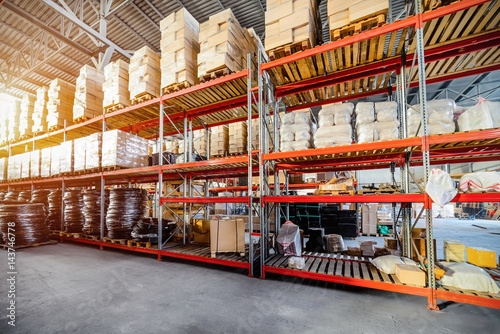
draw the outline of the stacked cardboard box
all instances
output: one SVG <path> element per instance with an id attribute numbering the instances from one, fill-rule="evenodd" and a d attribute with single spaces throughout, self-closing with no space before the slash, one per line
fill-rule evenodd
<path id="1" fill-rule="evenodd" d="M 160 82 L 161 78 L 160 71 L 160 55 L 145 45 L 144 47 L 136 51 L 130 59 L 129 74 L 129 83 L 130 101 L 140 96 L 147 94 L 151 95 L 153 97 L 157 97 L 161 95 L 160 90 Z"/>
<path id="2" fill-rule="evenodd" d="M 118 130 L 112 130 L 104 133 L 102 139 L 102 167 L 114 168 L 119 167 L 132 168 L 143 167 L 147 166 L 148 158 L 148 145 L 146 139 Z"/>
<path id="3" fill-rule="evenodd" d="M 119 104 L 125 107 L 130 105 L 130 95 L 128 90 L 129 74 L 129 65 L 122 60 L 118 60 L 109 64 L 104 68 L 105 80 L 103 84 L 104 99 L 103 100 L 103 107 L 106 108 Z"/>
<path id="4" fill-rule="evenodd" d="M 37 98 L 29 95 L 24 95 L 21 102 L 21 108 L 19 124 L 19 129 L 20 137 L 29 137 L 33 135 L 32 129 L 34 124 L 33 120 L 33 116 L 36 99 Z"/>
<path id="5" fill-rule="evenodd" d="M 48 97 L 47 108 L 48 112 L 47 117 L 47 124 L 48 130 L 55 128 L 61 128 L 65 126 L 65 120 L 67 125 L 71 125 L 73 122 L 73 107 L 75 95 L 75 85 L 60 79 L 54 79 L 50 84 L 48 92 Z"/>
<path id="6" fill-rule="evenodd" d="M 102 88 L 104 81 L 104 73 L 88 65 L 84 65 L 80 70 L 80 74 L 76 81 L 76 90 L 73 109 L 73 120 L 83 120 L 93 118 L 99 115 L 102 115 L 102 107 L 104 95 Z"/>
<path id="7" fill-rule="evenodd" d="M 52 147 L 47 147 L 49 148 L 43 148 L 41 151 L 41 167 L 40 176 L 43 177 L 50 177 L 51 175 L 51 163 Z"/>
<path id="8" fill-rule="evenodd" d="M 200 45 L 200 52 L 198 55 L 198 77 L 201 77 L 209 73 L 226 68 L 230 71 L 237 72 L 247 68 L 247 53 L 255 54 L 257 47 L 253 38 L 247 29 L 242 28 L 230 9 L 227 9 L 214 15 L 210 16 L 209 20 L 200 25 L 199 41 Z"/>
<path id="9" fill-rule="evenodd" d="M 194 153 L 196 153 L 204 157 L 206 157 L 207 153 L 207 132 L 209 132 L 205 129 L 199 129 L 201 130 L 197 130 L 193 131 L 193 149 Z"/>
<path id="10" fill-rule="evenodd" d="M 34 134 L 47 132 L 47 118 L 48 110 L 47 112 L 48 92 L 48 87 L 39 87 L 36 92 L 36 100 L 33 113 L 33 124 L 32 131 Z"/>
<path id="11" fill-rule="evenodd" d="M 389 0 L 355 0 L 351 2 L 348 2 L 340 0 L 328 0 L 327 7 L 327 11 L 330 31 L 341 28 L 341 27 L 381 14 L 386 14 L 389 8 Z"/>
<path id="12" fill-rule="evenodd" d="M 216 126 L 211 128 L 210 144 L 210 157 L 216 157 L 228 155 L 227 154 L 229 146 L 229 130 L 227 125 L 222 125 L 220 126 Z"/>
<path id="13" fill-rule="evenodd" d="M 83 171 L 85 170 L 86 152 L 86 145 L 87 137 L 81 137 L 83 138 L 78 138 L 73 141 L 73 168 L 74 172 L 78 172 Z"/>
<path id="14" fill-rule="evenodd" d="M 220 252 L 239 252 L 243 257 L 245 250 L 245 228 L 243 219 L 210 219 L 210 237 L 211 257 L 216 257 L 216 254 Z"/>
<path id="15" fill-rule="evenodd" d="M 20 138 L 19 126 L 20 116 L 21 111 L 20 104 L 18 101 L 14 101 L 13 106 L 13 107 L 8 115 L 8 137 L 7 137 L 9 142 L 14 142 L 19 140 Z"/>
<path id="16" fill-rule="evenodd" d="M 5 158 L 0 158 L 0 182 L 6 181 L 7 179 L 8 162 L 8 158 L 4 157 Z"/>
<path id="17" fill-rule="evenodd" d="M 284 46 L 298 43 L 307 42 L 309 47 L 314 47 L 316 44 L 316 30 L 321 27 L 317 18 L 318 11 L 317 8 L 317 2 L 314 0 L 267 0 L 267 9 L 265 15 L 265 50 L 268 51 Z"/>
<path id="18" fill-rule="evenodd" d="M 184 8 L 171 14 L 160 22 L 161 40 L 160 39 L 161 57 L 161 87 L 164 88 L 177 84 L 185 83 L 190 86 L 194 85 L 198 83 L 197 68 L 197 59 L 200 48 L 198 40 L 200 27 L 195 18 Z"/>
<path id="19" fill-rule="evenodd" d="M 72 173 L 73 171 L 74 159 L 74 142 L 72 140 L 61 143 L 58 147 L 59 153 L 59 173 Z"/>
<path id="20" fill-rule="evenodd" d="M 363 204 L 361 208 L 362 229 L 362 233 L 367 234 L 376 234 L 377 232 L 377 211 L 378 205 L 376 204 Z"/>
<path id="21" fill-rule="evenodd" d="M 229 124 L 229 154 L 243 154 L 247 153 L 247 122 L 237 122 Z"/>
<path id="22" fill-rule="evenodd" d="M 37 178 L 41 176 L 41 151 L 39 150 L 35 150 L 30 153 L 31 166 L 30 177 L 33 178 Z"/>
<path id="23" fill-rule="evenodd" d="M 98 132 L 100 133 L 95 133 L 89 136 L 85 137 L 85 171 L 89 171 L 97 168 L 98 170 L 101 166 L 102 150 L 102 133 Z"/>

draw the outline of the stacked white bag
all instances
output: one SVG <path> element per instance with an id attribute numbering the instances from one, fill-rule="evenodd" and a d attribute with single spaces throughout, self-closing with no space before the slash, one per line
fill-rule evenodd
<path id="1" fill-rule="evenodd" d="M 397 116 L 397 103 L 393 101 L 387 102 L 379 102 L 375 103 L 369 102 L 359 102 L 356 106 L 355 112 L 356 114 L 356 127 L 357 143 L 368 143 L 378 141 L 385 141 L 398 139 L 398 134 L 399 124 Z"/>
<path id="2" fill-rule="evenodd" d="M 318 129 L 314 136 L 314 144 L 316 148 L 322 148 L 340 145 L 348 145 L 352 143 L 352 126 L 351 117 L 355 106 L 351 103 L 342 103 L 340 104 L 334 104 L 323 107 L 318 116 Z"/>
<path id="3" fill-rule="evenodd" d="M 281 152 L 304 150 L 312 148 L 312 141 L 316 126 L 312 121 L 310 109 L 304 109 L 286 113 L 280 113 L 281 118 L 280 141 L 280 148 Z"/>
<path id="4" fill-rule="evenodd" d="M 483 129 L 496 128 L 500 127 L 500 102 L 494 102 L 488 101 L 481 99 L 479 103 L 472 107 L 468 109 L 459 116 L 458 121 L 459 131 L 466 131 L 479 129 Z"/>
<path id="5" fill-rule="evenodd" d="M 435 135 L 455 132 L 455 124 L 453 119 L 453 115 L 456 107 L 454 100 L 450 99 L 439 99 L 437 100 L 432 100 L 427 102 L 428 128 L 429 135 Z M 411 137 L 423 135 L 423 129 L 421 125 L 422 115 L 420 109 L 420 104 L 417 104 L 408 109 L 408 136 Z"/>

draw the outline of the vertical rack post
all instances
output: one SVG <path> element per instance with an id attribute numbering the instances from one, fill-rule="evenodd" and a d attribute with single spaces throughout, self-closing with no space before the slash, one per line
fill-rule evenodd
<path id="1" fill-rule="evenodd" d="M 105 179 L 104 172 L 101 172 L 101 184 L 100 188 L 101 192 L 100 197 L 101 202 L 100 225 L 100 238 L 101 242 L 102 242 L 105 236 L 104 234 L 105 220 L 104 210 L 105 206 Z M 101 144 L 101 148 L 104 147 L 104 134 L 106 130 L 107 125 L 106 124 L 106 119 L 105 112 L 103 109 L 102 135 Z M 102 251 L 102 245 L 101 243 L 100 248 Z"/>
<path id="2" fill-rule="evenodd" d="M 261 70 L 262 56 L 260 50 L 258 53 L 258 106 L 259 128 L 259 190 L 260 198 L 259 202 L 260 210 L 260 263 L 261 273 L 263 268 L 265 259 L 264 260 L 266 245 L 267 241 L 265 237 L 265 231 L 269 225 L 269 223 L 267 208 L 263 200 L 263 198 L 267 195 L 265 185 L 268 184 L 269 180 L 267 171 L 263 163 L 262 155 L 267 153 L 266 148 L 267 146 L 264 128 L 266 127 L 267 115 L 264 111 L 264 74 Z"/>
<path id="3" fill-rule="evenodd" d="M 252 176 L 253 171 L 252 160 L 253 162 L 252 151 L 252 112 L 252 80 L 252 59 L 250 54 L 247 54 L 247 114 L 248 118 L 247 131 L 247 140 L 248 162 L 248 173 L 247 177 L 248 197 L 248 211 L 249 239 L 250 237 L 249 246 L 249 258 L 248 260 L 250 265 L 249 274 L 250 278 L 254 276 L 253 256 L 254 249 L 252 240 L 253 226 L 253 189 L 252 184 L 253 174 Z M 262 227 L 262 221 L 261 224 Z"/>
<path id="4" fill-rule="evenodd" d="M 162 228 L 163 210 L 163 206 L 161 200 L 163 192 L 163 172 L 162 168 L 163 164 L 163 148 L 164 126 L 164 103 L 162 99 L 160 99 L 160 113 L 159 136 L 159 163 L 158 186 L 158 192 L 157 196 L 158 202 L 158 212 L 157 216 L 158 220 L 158 233 L 157 231 L 158 239 L 157 243 L 158 247 L 158 260 L 161 260 L 161 250 L 163 245 Z"/>
<path id="5" fill-rule="evenodd" d="M 426 97 L 426 78 L 425 69 L 424 50 L 422 5 L 420 0 L 415 0 L 416 15 L 417 19 L 416 26 L 417 50 L 419 79 L 420 108 L 422 113 L 422 126 L 423 130 L 422 147 L 424 174 L 424 181 L 426 186 L 430 170 L 428 121 Z M 434 269 L 435 265 L 434 260 L 434 252 L 432 224 L 432 203 L 428 195 L 425 194 L 424 206 L 426 213 L 426 252 L 428 263 L 428 278 L 430 291 L 429 292 L 428 301 L 429 303 L 428 308 L 434 310 L 438 309 L 436 299 L 435 292 L 436 286 Z"/>
<path id="6" fill-rule="evenodd" d="M 188 142 L 187 144 L 188 138 L 187 134 L 188 130 L 188 121 L 186 115 L 187 114 L 184 114 L 184 118 L 183 137 L 184 141 L 183 150 L 184 162 L 188 162 L 187 154 L 188 154 L 187 150 Z M 183 244 L 187 243 L 186 242 L 186 232 L 187 210 L 187 206 L 185 202 L 183 204 L 183 219 L 182 223 L 183 229 Z M 187 195 L 187 188 L 186 175 L 184 172 L 183 177 L 183 197 L 184 199 Z"/>

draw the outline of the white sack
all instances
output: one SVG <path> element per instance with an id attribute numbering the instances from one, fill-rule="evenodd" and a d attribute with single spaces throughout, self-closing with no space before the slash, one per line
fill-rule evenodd
<path id="1" fill-rule="evenodd" d="M 387 102 L 379 102 L 375 103 L 375 106 L 376 120 L 382 122 L 397 121 L 397 102 L 393 101 L 389 101 Z"/>
<path id="2" fill-rule="evenodd" d="M 458 192 L 455 187 L 455 182 L 451 178 L 449 174 L 445 172 L 440 169 L 435 168 L 430 171 L 429 179 L 426 186 L 426 192 L 436 204 L 442 207 L 447 204 L 455 197 Z"/>
<path id="3" fill-rule="evenodd" d="M 460 190 L 464 192 L 468 191 L 473 192 L 500 191 L 500 173 L 496 172 L 477 172 L 475 173 L 469 173 L 462 176 L 460 180 Z"/>
<path id="4" fill-rule="evenodd" d="M 446 271 L 440 282 L 443 286 L 447 287 L 484 292 L 495 294 L 499 294 L 500 289 L 493 279 L 482 268 L 463 262 L 439 262 L 446 270 Z"/>
<path id="5" fill-rule="evenodd" d="M 387 274 L 395 274 L 396 272 L 396 264 L 404 264 L 400 257 L 392 255 L 384 255 L 386 256 L 382 256 L 372 259 L 371 262 L 378 270 Z"/>
<path id="6" fill-rule="evenodd" d="M 474 106 L 468 109 L 463 113 L 459 116 L 458 121 L 459 131 L 466 131 L 479 129 L 483 129 L 496 128 L 500 127 L 500 102 L 494 102 L 482 100 Z"/>

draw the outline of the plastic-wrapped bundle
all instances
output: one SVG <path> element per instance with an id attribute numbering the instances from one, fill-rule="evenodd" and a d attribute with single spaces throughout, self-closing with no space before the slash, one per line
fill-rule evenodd
<path id="1" fill-rule="evenodd" d="M 397 106 L 398 108 L 397 102 L 393 101 L 389 101 L 385 102 L 378 102 L 374 104 L 376 116 L 377 121 L 382 122 L 398 121 L 397 120 Z"/>
<path id="2" fill-rule="evenodd" d="M 59 146 L 51 148 L 50 176 L 57 176 L 60 172 L 61 151 Z"/>
<path id="3" fill-rule="evenodd" d="M 335 253 L 342 252 L 344 249 L 344 245 L 342 236 L 337 234 L 331 234 L 325 236 L 326 244 L 326 248 L 327 252 L 331 253 Z"/>
<path id="4" fill-rule="evenodd" d="M 158 218 L 141 218 L 134 227 L 131 233 L 133 240 L 141 242 L 145 242 L 158 243 Z M 175 221 L 169 221 L 164 219 L 162 222 L 162 237 L 164 243 L 175 229 L 177 225 Z"/>
<path id="5" fill-rule="evenodd" d="M 347 145 L 352 143 L 352 126 L 349 124 L 345 124 L 341 125 L 329 126 L 320 127 L 317 131 L 315 135 L 314 143 L 315 147 L 320 148 L 329 147 L 339 145 Z"/>
<path id="6" fill-rule="evenodd" d="M 282 123 L 280 131 L 280 149 L 282 152 L 289 151 L 304 150 L 312 148 L 312 141 L 313 135 L 316 129 L 316 125 L 312 121 L 309 108 L 304 110 L 298 110 L 288 113 L 280 113 Z"/>
<path id="7" fill-rule="evenodd" d="M 23 191 L 19 193 L 18 197 L 18 201 L 21 202 L 29 202 L 31 199 L 31 191 Z"/>
<path id="8" fill-rule="evenodd" d="M 394 140 L 398 139 L 399 135 L 399 123 L 396 119 L 396 121 L 379 121 L 375 122 L 375 128 L 376 128 L 378 132 L 378 136 L 380 141 Z"/>
<path id="9" fill-rule="evenodd" d="M 206 160 L 206 158 L 198 154 L 192 153 L 191 156 L 192 162 L 201 161 Z M 184 156 L 184 154 L 179 154 L 176 158 L 175 162 L 176 164 L 183 163 L 187 162 Z"/>
<path id="10" fill-rule="evenodd" d="M 73 168 L 75 172 L 85 170 L 86 152 L 86 143 L 87 139 L 88 138 L 84 137 L 83 138 L 79 138 L 74 140 L 73 143 L 74 147 L 73 148 L 73 157 L 74 155 L 73 164 Z"/>
<path id="11" fill-rule="evenodd" d="M 500 102 L 494 102 L 488 101 L 481 99 L 479 103 L 472 107 L 471 107 L 459 116 L 458 121 L 459 131 L 466 131 L 470 130 L 483 129 L 496 128 L 500 127 Z"/>
<path id="12" fill-rule="evenodd" d="M 63 197 L 64 205 L 64 220 L 65 232 L 72 233 L 81 233 L 84 223 L 85 223 L 82 209 L 84 204 L 83 201 L 83 195 L 81 189 L 77 189 L 73 190 L 69 190 L 65 192 Z"/>
<path id="13" fill-rule="evenodd" d="M 59 173 L 69 173 L 73 172 L 73 164 L 74 157 L 73 155 L 74 151 L 74 147 L 73 142 L 72 140 L 61 143 L 58 147 L 59 153 Z"/>
<path id="14" fill-rule="evenodd" d="M 102 144 L 102 133 L 95 133 L 91 135 L 86 137 L 85 138 L 85 170 L 90 170 L 96 168 L 101 168 Z"/>
<path id="15" fill-rule="evenodd" d="M 19 193 L 15 191 L 9 191 L 11 192 L 7 192 L 4 198 L 5 201 L 18 201 Z"/>
<path id="16" fill-rule="evenodd" d="M 147 191 L 143 189 L 131 188 L 117 188 L 110 191 L 110 203 L 106 217 L 106 225 L 108 229 L 108 237 L 115 239 L 130 239 L 132 230 L 137 221 L 144 217 L 147 209 Z"/>
<path id="17" fill-rule="evenodd" d="M 51 157 L 52 147 L 47 147 L 49 148 L 45 148 L 41 149 L 41 157 L 40 176 L 43 177 L 50 177 L 51 175 Z"/>
<path id="18" fill-rule="evenodd" d="M 49 201 L 48 197 L 50 193 L 50 190 L 41 189 L 37 189 L 35 190 L 34 190 L 31 196 L 31 203 L 39 203 L 44 204 L 44 208 L 46 216 L 47 216 L 49 208 Z"/>
<path id="19" fill-rule="evenodd" d="M 30 173 L 31 178 L 36 178 L 41 176 L 40 171 L 41 173 L 41 151 L 39 150 L 35 150 L 30 153 L 30 158 L 31 162 Z"/>
<path id="20" fill-rule="evenodd" d="M 453 119 L 454 111 L 456 107 L 454 100 L 448 99 L 440 99 L 436 100 L 427 101 L 428 125 L 428 129 L 429 135 L 434 135 L 455 132 L 456 127 Z M 419 103 L 408 109 L 408 133 L 409 137 L 420 136 L 423 134 L 423 129 L 421 125 L 422 116 Z"/>
<path id="21" fill-rule="evenodd" d="M 355 111 L 356 115 L 356 125 L 359 125 L 369 123 L 373 123 L 375 120 L 374 103 L 372 102 L 358 102 L 356 105 Z"/>
<path id="22" fill-rule="evenodd" d="M 90 235 L 100 235 L 100 227 L 101 205 L 101 190 L 84 190 L 83 193 L 83 200 L 84 204 L 83 209 L 83 213 L 85 222 L 82 229 L 83 233 Z M 109 190 L 105 190 L 104 201 L 105 204 L 104 209 L 104 214 L 106 215 L 109 204 L 109 198 L 110 194 Z"/>
<path id="23" fill-rule="evenodd" d="M 44 211 L 43 204 L 24 204 L 22 205 L 0 205 L 0 230 L 3 234 L 3 238 L 7 241 L 9 233 L 13 233 L 15 237 L 15 245 L 30 245 L 48 241 L 50 237 L 46 222 Z M 8 223 L 15 222 L 15 225 L 13 229 Z"/>
<path id="24" fill-rule="evenodd" d="M 328 126 L 348 124 L 352 123 L 351 122 L 351 117 L 355 106 L 351 103 L 341 103 L 339 104 L 335 104 L 324 106 L 318 115 L 318 121 L 319 127 Z"/>
<path id="25" fill-rule="evenodd" d="M 50 230 L 61 230 L 61 216 L 62 194 L 62 190 L 52 190 L 48 196 L 48 209 L 47 224 Z"/>

